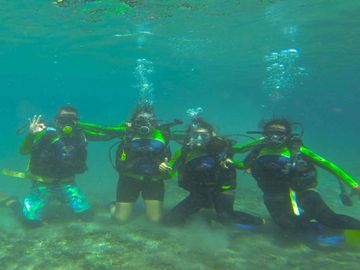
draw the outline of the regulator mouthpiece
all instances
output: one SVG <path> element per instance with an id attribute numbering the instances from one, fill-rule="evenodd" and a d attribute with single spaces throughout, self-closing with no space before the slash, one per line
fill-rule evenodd
<path id="1" fill-rule="evenodd" d="M 67 125 L 63 127 L 62 131 L 63 133 L 68 135 L 72 133 L 73 132 L 73 128 L 71 126 Z"/>

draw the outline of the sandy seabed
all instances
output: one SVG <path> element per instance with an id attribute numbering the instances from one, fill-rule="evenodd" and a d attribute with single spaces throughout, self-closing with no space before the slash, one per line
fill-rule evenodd
<path id="1" fill-rule="evenodd" d="M 220 226 L 211 227 L 200 220 L 196 220 L 184 228 L 167 228 L 162 226 L 149 224 L 145 219 L 141 210 L 133 220 L 127 224 L 120 226 L 109 219 L 108 211 L 104 208 L 95 208 L 96 214 L 95 220 L 89 223 L 73 220 L 55 220 L 50 224 L 34 229 L 23 228 L 13 217 L 8 209 L 1 209 L 0 213 L 3 221 L 1 228 L 0 263 L 2 269 L 11 270 L 19 269 L 23 270 L 54 269 L 92 269 L 96 270 L 115 269 L 152 269 L 191 270 L 216 269 L 358 269 L 360 258 L 360 250 L 347 247 L 325 248 L 321 249 L 308 246 L 299 241 L 284 238 L 271 223 L 266 225 L 261 231 L 250 231 L 224 228 Z"/>

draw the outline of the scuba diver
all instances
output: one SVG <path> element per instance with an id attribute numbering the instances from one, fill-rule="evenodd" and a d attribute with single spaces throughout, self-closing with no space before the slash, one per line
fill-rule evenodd
<path id="1" fill-rule="evenodd" d="M 175 120 L 173 123 L 163 124 L 159 124 L 154 111 L 153 107 L 150 102 L 144 101 L 140 101 L 137 105 L 129 122 L 122 123 L 120 126 L 101 126 L 85 123 L 80 123 L 81 127 L 88 131 L 103 134 L 106 139 L 120 138 L 119 146 L 116 152 L 115 168 L 118 172 L 119 176 L 115 205 L 111 210 L 114 219 L 122 223 L 128 221 L 133 211 L 134 205 L 141 192 L 145 205 L 148 219 L 153 222 L 157 222 L 161 219 L 164 196 L 164 180 L 168 179 L 172 176 L 168 173 L 159 171 L 159 166 L 162 162 L 171 158 L 169 143 L 173 137 L 170 131 L 170 127 L 183 123 L 179 120 Z"/>
<path id="2" fill-rule="evenodd" d="M 153 222 L 160 221 L 162 214 L 162 206 L 164 198 L 164 180 L 168 179 L 172 176 L 167 172 L 163 172 L 159 170 L 159 165 L 163 162 L 171 158 L 169 142 L 171 137 L 170 128 L 171 124 L 160 125 L 157 119 L 152 105 L 146 102 L 143 102 L 138 104 L 134 111 L 125 131 L 122 136 L 116 153 L 116 169 L 119 173 L 119 177 L 117 189 L 117 198 L 113 217 L 120 222 L 127 222 L 132 213 L 134 205 L 140 193 L 144 201 L 148 219 Z"/>
<path id="3" fill-rule="evenodd" d="M 237 211 L 234 211 L 234 205 L 236 185 L 236 170 L 231 161 L 232 155 L 231 149 L 232 141 L 217 135 L 212 125 L 211 125 L 199 117 L 193 117 L 193 120 L 186 132 L 187 136 L 181 148 L 176 153 L 174 158 L 169 162 L 165 162 L 160 165 L 160 170 L 172 173 L 178 172 L 178 185 L 191 193 L 171 210 L 167 214 L 164 218 L 164 223 L 170 225 L 181 225 L 187 222 L 193 214 L 204 208 L 215 209 L 216 215 L 216 219 L 211 219 L 226 225 L 231 225 L 255 228 L 264 224 L 264 220 L 249 214 Z"/>
<path id="4" fill-rule="evenodd" d="M 264 137 L 255 142 L 247 150 L 252 149 L 245 159 L 243 165 L 245 169 L 250 168 L 252 174 L 263 193 L 263 197 L 264 203 L 275 223 L 288 233 L 299 233 L 312 234 L 317 236 L 323 232 L 334 230 L 360 230 L 360 221 L 349 216 L 337 214 L 327 206 L 318 192 L 313 189 L 317 186 L 317 175 L 316 166 L 323 168 L 351 187 L 354 192 L 360 192 L 360 187 L 357 182 L 337 166 L 316 154 L 302 144 L 301 136 L 294 134 L 292 129 L 292 125 L 287 119 L 273 119 L 263 124 L 263 131 L 256 133 L 261 133 Z"/>
<path id="5" fill-rule="evenodd" d="M 156 117 L 153 107 L 150 102 L 145 100 L 139 102 L 136 107 L 129 122 L 124 122 L 117 126 L 103 126 L 82 122 L 78 123 L 81 128 L 98 136 L 103 140 L 108 140 L 120 138 L 117 150 L 114 168 L 118 171 L 119 177 L 115 204 L 111 204 L 110 208 L 113 218 L 121 223 L 128 221 L 133 211 L 134 206 L 140 193 L 144 201 L 147 215 L 149 220 L 153 222 L 157 222 L 161 219 L 162 213 L 162 206 L 164 198 L 164 180 L 171 178 L 171 174 L 158 170 L 161 163 L 170 159 L 171 155 L 169 144 L 170 140 L 181 140 L 184 135 L 180 132 L 171 133 L 171 127 L 182 124 L 182 120 L 176 119 L 170 123 L 160 124 Z"/>
<path id="6" fill-rule="evenodd" d="M 30 192 L 24 199 L 22 212 L 25 219 L 26 224 L 33 226 L 37 226 L 42 224 L 44 220 L 44 210 L 52 200 L 57 200 L 67 204 L 77 216 L 86 221 L 91 220 L 92 214 L 88 201 L 75 183 L 75 175 L 85 172 L 87 168 L 86 164 L 87 152 L 86 148 L 87 144 L 87 139 L 92 139 L 97 140 L 93 133 L 85 133 L 78 125 L 78 112 L 74 107 L 68 106 L 63 106 L 59 110 L 55 120 L 55 126 L 51 127 L 46 125 L 40 116 L 35 116 L 30 120 L 29 133 L 20 148 L 20 153 L 24 155 L 30 155 L 30 160 L 27 171 L 23 175 L 15 174 L 13 176 L 31 179 L 32 185 Z"/>

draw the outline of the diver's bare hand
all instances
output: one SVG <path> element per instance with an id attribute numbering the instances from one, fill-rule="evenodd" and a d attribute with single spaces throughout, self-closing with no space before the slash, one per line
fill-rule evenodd
<path id="1" fill-rule="evenodd" d="M 234 165 L 234 163 L 231 159 L 227 158 L 225 159 L 220 162 L 220 166 L 225 169 L 229 169 L 230 167 Z"/>
<path id="2" fill-rule="evenodd" d="M 172 167 L 169 164 L 168 158 L 165 158 L 163 162 L 159 165 L 159 169 L 161 173 L 162 172 L 164 173 L 172 171 Z"/>
<path id="3" fill-rule="evenodd" d="M 353 187 L 355 188 L 353 189 L 355 193 L 358 193 L 356 194 L 360 195 L 360 186 L 355 186 L 357 187 Z"/>
<path id="4" fill-rule="evenodd" d="M 29 132 L 33 134 L 39 133 L 39 132 L 43 131 L 46 127 L 42 120 L 42 116 L 40 115 L 34 115 L 32 119 L 29 118 Z"/>

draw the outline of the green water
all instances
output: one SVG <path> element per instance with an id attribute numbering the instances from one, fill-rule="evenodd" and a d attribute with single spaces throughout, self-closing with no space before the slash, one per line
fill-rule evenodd
<path id="1" fill-rule="evenodd" d="M 50 0 L 6 1 L 0 0 L 0 37 L 1 121 L 3 125 L 1 135 L 1 167 L 22 170 L 27 166 L 27 158 L 18 154 L 18 147 L 23 138 L 15 135 L 16 129 L 24 125 L 33 114 L 43 114 L 46 120 L 52 121 L 58 106 L 68 103 L 78 106 L 82 120 L 105 124 L 117 124 L 128 119 L 144 85 L 140 80 L 137 71 L 139 58 L 148 61 L 153 72 L 144 73 L 153 90 L 152 95 L 157 113 L 162 120 L 181 118 L 187 122 L 186 109 L 201 106 L 204 110 L 204 117 L 213 123 L 221 134 L 241 133 L 258 128 L 259 121 L 274 116 L 284 116 L 304 124 L 306 145 L 333 161 L 356 178 L 360 178 L 358 155 L 360 148 L 358 141 L 360 129 L 358 110 L 360 102 L 360 49 L 360 0 L 314 0 L 264 1 L 257 0 L 129 1 L 128 6 L 116 0 L 81 2 L 67 6 L 56 5 Z M 145 220 L 141 209 L 133 222 L 122 227 L 110 221 L 106 209 L 102 206 L 115 198 L 117 176 L 107 159 L 109 143 L 94 143 L 89 146 L 89 171 L 79 177 L 79 184 L 95 207 L 97 215 L 93 223 L 85 224 L 72 220 L 55 219 L 54 224 L 30 231 L 21 227 L 8 209 L 1 209 L 0 238 L 0 263 L 2 269 L 285 269 L 356 269 L 360 258 L 357 250 L 323 251 L 314 250 L 300 243 L 291 244 L 278 238 L 262 203 L 261 194 L 252 179 L 239 173 L 237 207 L 269 219 L 269 225 L 262 233 L 228 232 L 222 229 L 210 229 L 200 223 L 181 230 L 152 227 Z M 346 208 L 339 203 L 336 178 L 321 171 L 319 188 L 327 203 L 337 211 L 360 218 L 359 202 L 352 208 Z M 29 187 L 28 182 L 0 176 L 2 191 L 23 198 Z M 177 187 L 176 181 L 168 181 L 165 209 L 173 206 L 187 194 Z M 290 49 L 296 50 L 296 58 L 288 54 L 276 60 L 268 60 L 273 53 L 277 54 Z M 272 64 L 284 64 L 284 70 Z"/>

